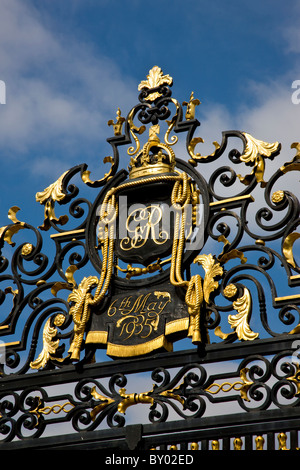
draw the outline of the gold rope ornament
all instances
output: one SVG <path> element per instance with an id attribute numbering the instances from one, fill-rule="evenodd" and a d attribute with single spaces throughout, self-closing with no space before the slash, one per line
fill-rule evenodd
<path id="1" fill-rule="evenodd" d="M 74 336 L 69 351 L 72 360 L 80 360 L 80 352 L 86 325 L 89 320 L 90 316 L 91 307 L 100 304 L 104 297 L 110 284 L 113 268 L 114 228 L 113 222 L 117 216 L 118 208 L 115 195 L 115 187 L 112 190 L 107 193 L 101 206 L 100 217 L 99 221 L 101 228 L 101 245 L 103 260 L 100 279 L 94 276 L 84 278 L 77 289 L 74 289 L 68 298 L 68 302 L 75 301 L 75 305 L 71 307 L 70 312 L 73 318 L 74 324 Z M 90 290 L 95 287 L 97 287 L 93 298 Z"/>
<path id="2" fill-rule="evenodd" d="M 195 275 L 188 281 L 182 279 L 182 261 L 185 242 L 186 218 L 186 206 L 193 200 L 190 179 L 186 173 L 183 173 L 181 180 L 176 181 L 173 188 L 171 199 L 172 205 L 176 211 L 174 239 L 171 262 L 170 280 L 173 285 L 187 288 L 185 299 L 186 304 L 188 307 L 188 312 L 190 316 L 190 321 L 188 335 L 192 337 L 193 344 L 198 344 L 201 342 L 200 323 L 200 312 L 204 297 L 203 296 L 202 279 L 199 274 Z"/>

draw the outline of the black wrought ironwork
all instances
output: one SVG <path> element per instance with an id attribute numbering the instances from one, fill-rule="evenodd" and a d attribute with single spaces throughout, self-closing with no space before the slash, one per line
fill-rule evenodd
<path id="1" fill-rule="evenodd" d="M 114 136 L 108 139 L 114 154 L 104 160 L 112 166 L 103 178 L 93 181 L 86 164 L 77 165 L 65 173 L 55 185 L 36 196 L 44 208 L 44 222 L 37 228 L 19 220 L 18 207 L 9 210 L 10 223 L 1 229 L 0 291 L 2 348 L 0 390 L 0 434 L 3 448 L 14 449 L 19 447 L 44 448 L 54 447 L 119 448 L 137 447 L 143 449 L 174 444 L 185 450 L 193 443 L 206 448 L 209 440 L 223 438 L 223 449 L 230 447 L 230 439 L 243 436 L 245 448 L 254 448 L 254 435 L 265 435 L 269 448 L 274 447 L 274 433 L 291 432 L 291 448 L 298 446 L 300 380 L 298 350 L 300 343 L 300 271 L 297 248 L 300 200 L 290 191 L 289 176 L 300 169 L 299 144 L 293 144 L 297 154 L 283 165 L 265 182 L 264 167 L 280 153 L 280 144 L 267 144 L 239 131 L 226 131 L 210 155 L 203 156 L 194 149 L 201 145 L 202 139 L 194 136 L 200 124 L 193 112 L 193 97 L 183 105 L 188 107 L 184 118 L 183 106 L 174 99 L 167 83 L 152 87 L 142 87 L 138 103 L 124 119 L 119 112 L 114 128 Z M 207 332 L 207 340 L 194 347 L 188 338 L 178 351 L 113 360 L 105 359 L 93 344 L 83 344 L 80 360 L 75 363 L 67 352 L 75 331 L 68 297 L 85 276 L 100 276 L 102 264 L 101 253 L 97 232 L 99 204 L 110 189 L 125 182 L 129 172 L 119 168 L 120 148 L 131 146 L 128 153 L 134 154 L 147 125 L 155 126 L 167 121 L 166 143 L 174 144 L 179 134 L 186 133 L 187 160 L 176 158 L 176 168 L 189 174 L 201 192 L 205 227 L 202 246 L 184 256 L 184 269 L 189 279 L 189 271 L 200 272 L 200 268 L 191 264 L 197 253 L 210 253 L 222 272 L 205 308 L 204 328 Z M 167 283 L 169 268 L 154 266 L 150 283 Z M 146 411 L 142 424 L 125 421 L 131 410 L 139 408 Z M 128 287 L 128 279 L 115 266 L 113 275 L 121 290 Z M 59 441 L 54 437 L 47 437 L 53 423 L 58 431 L 68 425 L 68 433 Z M 133 285 L 136 290 L 148 284 L 147 278 L 135 277 Z M 234 413 L 226 414 L 217 407 L 223 404 L 233 405 Z M 43 349 L 43 337 L 50 335 L 48 350 Z M 96 193 L 94 202 L 90 203 L 90 193 Z M 137 389 L 146 384 L 147 377 L 149 389 Z M 51 230 L 50 238 L 41 234 Z"/>

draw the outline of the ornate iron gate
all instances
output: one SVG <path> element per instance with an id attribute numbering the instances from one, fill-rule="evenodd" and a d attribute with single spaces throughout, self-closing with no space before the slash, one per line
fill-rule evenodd
<path id="1" fill-rule="evenodd" d="M 116 120 L 108 122 L 115 134 L 108 139 L 114 153 L 103 160 L 111 167 L 102 179 L 93 180 L 86 164 L 75 166 L 35 197 L 44 207 L 44 223 L 37 228 L 19 219 L 19 207 L 9 209 L 10 223 L 0 229 L 1 334 L 0 429 L 1 449 L 95 449 L 186 450 L 217 449 L 294 449 L 298 448 L 299 411 L 300 279 L 299 256 L 296 251 L 299 221 L 299 200 L 290 190 L 300 165 L 298 142 L 290 145 L 297 152 L 270 177 L 268 165 L 281 151 L 281 144 L 261 141 L 244 132 L 227 130 L 209 155 L 200 155 L 202 138 L 193 136 L 200 124 L 194 115 L 200 102 L 192 93 L 189 100 L 181 104 L 171 95 L 172 78 L 155 66 L 139 87 L 139 102 L 124 118 L 118 108 Z M 119 168 L 119 153 L 125 146 L 130 157 L 128 171 Z M 180 137 L 186 135 L 186 160 Z"/>

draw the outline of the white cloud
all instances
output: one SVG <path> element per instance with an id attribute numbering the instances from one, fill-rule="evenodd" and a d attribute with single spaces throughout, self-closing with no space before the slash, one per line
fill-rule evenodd
<path id="1" fill-rule="evenodd" d="M 135 87 L 127 83 L 129 79 L 123 78 L 120 71 L 113 61 L 101 55 L 96 56 L 90 45 L 80 43 L 76 36 L 70 37 L 51 30 L 41 19 L 37 10 L 18 0 L 3 0 L 1 4 L 0 27 L 0 48 L 1 78 L 5 81 L 7 104 L 0 109 L 1 150 L 0 159 L 18 153 L 17 159 L 27 152 L 47 152 L 61 151 L 61 171 L 65 171 L 66 152 L 70 152 L 76 160 L 79 154 L 88 153 L 92 145 L 95 154 L 101 142 L 111 133 L 107 131 L 107 120 L 115 117 L 117 105 L 125 111 L 134 101 Z"/>

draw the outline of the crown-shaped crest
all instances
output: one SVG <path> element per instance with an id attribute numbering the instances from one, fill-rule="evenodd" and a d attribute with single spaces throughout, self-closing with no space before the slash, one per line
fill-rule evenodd
<path id="1" fill-rule="evenodd" d="M 170 173 L 174 171 L 175 165 L 175 153 L 169 145 L 161 142 L 157 134 L 159 133 L 160 127 L 158 124 L 150 127 L 149 132 L 149 137 L 148 142 L 145 143 L 142 150 L 135 158 L 131 157 L 129 168 L 129 177 L 130 179 L 159 174 Z"/>

